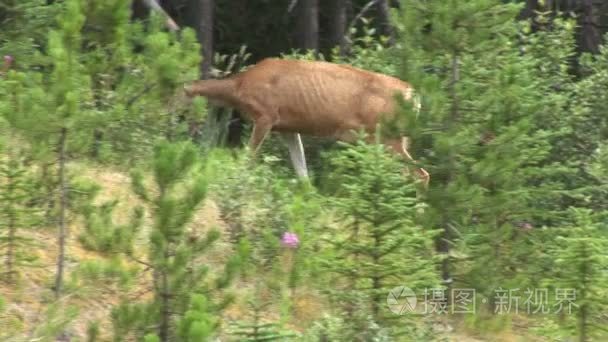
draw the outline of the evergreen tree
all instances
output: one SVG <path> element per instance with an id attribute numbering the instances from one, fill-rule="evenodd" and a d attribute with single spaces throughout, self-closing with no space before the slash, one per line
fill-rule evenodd
<path id="1" fill-rule="evenodd" d="M 550 250 L 551 256 L 555 258 L 556 270 L 553 277 L 546 281 L 555 289 L 555 299 L 554 303 L 555 311 L 565 318 L 566 322 L 562 325 L 565 331 L 576 333 L 580 342 L 605 339 L 608 335 L 604 327 L 602 315 L 608 306 L 605 285 L 608 277 L 606 273 L 608 262 L 605 252 L 608 247 L 608 238 L 605 233 L 605 223 L 599 220 L 598 215 L 592 213 L 590 209 L 572 208 L 569 210 L 572 217 L 572 225 L 562 228 L 554 246 Z"/>
<path id="2" fill-rule="evenodd" d="M 594 56 L 586 55 L 582 57 L 581 64 L 587 76 L 575 84 L 573 100 L 573 108 L 570 119 L 573 127 L 568 136 L 567 142 L 563 144 L 568 150 L 572 166 L 578 171 L 571 181 L 575 190 L 571 197 L 576 199 L 576 206 L 591 208 L 597 210 L 603 210 L 607 205 L 606 188 L 608 184 L 606 180 L 606 162 L 608 153 L 606 149 L 608 138 L 608 111 L 606 95 L 602 90 L 606 87 L 608 80 L 608 72 L 606 68 L 608 60 L 608 45 L 601 45 L 599 54 Z"/>
<path id="3" fill-rule="evenodd" d="M 608 141 L 602 141 L 592 156 L 592 161 L 587 166 L 587 172 L 594 178 L 595 182 L 593 189 L 587 189 L 601 193 L 605 193 L 608 189 Z M 607 208 L 604 206 L 600 208 Z"/>
<path id="4" fill-rule="evenodd" d="M 188 31 L 183 34 L 184 47 L 174 38 L 151 27 L 152 33 L 145 39 L 140 25 L 128 24 L 129 1 L 118 0 L 89 7 L 80 0 L 70 0 L 62 4 L 55 29 L 49 32 L 45 60 L 51 74 L 36 69 L 20 71 L 10 71 L 0 87 L 0 91 L 7 101 L 2 101 L 0 109 L 9 124 L 31 144 L 33 158 L 42 163 L 41 168 L 48 193 L 48 210 L 50 221 L 58 224 L 58 252 L 56 278 L 54 288 L 57 296 L 61 295 L 64 275 L 65 242 L 67 238 L 69 221 L 70 176 L 68 168 L 68 159 L 97 148 L 93 143 L 97 144 L 99 127 L 109 127 L 112 132 L 120 133 L 113 126 L 125 128 L 123 118 L 144 128 L 147 133 L 151 127 L 160 128 L 158 117 L 152 120 L 156 126 L 141 124 L 149 119 L 140 114 L 165 115 L 175 88 L 188 70 L 196 70 L 196 49 L 190 49 L 196 41 L 192 32 Z M 125 152 L 133 152 L 135 145 L 143 147 L 148 146 L 143 142 L 153 142 L 148 136 L 144 138 L 131 126 L 122 137 L 138 138 L 139 142 L 131 141 Z M 147 92 L 143 102 L 147 106 L 132 106 L 142 100 L 142 95 L 133 96 L 134 89 L 148 88 L 147 79 L 151 79 L 157 92 Z M 104 34 L 97 35 L 89 29 L 98 20 L 115 27 Z M 135 58 L 131 52 L 144 40 L 144 54 Z M 114 143 L 120 143 L 120 139 L 110 136 Z M 131 157 L 137 157 L 140 153 L 131 153 Z M 127 32 L 132 33 L 130 42 Z"/>
<path id="5" fill-rule="evenodd" d="M 86 103 L 90 99 L 89 80 L 80 61 L 81 37 L 80 33 L 84 20 L 78 0 L 72 0 L 65 3 L 65 9 L 58 17 L 58 29 L 49 31 L 48 56 L 52 63 L 52 71 L 48 78 L 37 72 L 28 73 L 26 77 L 23 73 L 13 71 L 9 72 L 5 90 L 10 100 L 5 104 L 4 113 L 8 121 L 23 134 L 27 137 L 36 150 L 48 155 L 55 154 L 58 182 L 57 196 L 59 205 L 57 238 L 58 244 L 57 269 L 54 290 L 57 298 L 62 292 L 64 273 L 65 246 L 68 230 L 68 219 L 67 214 L 69 182 L 66 168 L 68 139 L 71 131 L 78 127 L 78 122 L 86 108 Z M 54 151 L 49 146 L 55 147 Z"/>
<path id="6" fill-rule="evenodd" d="M 183 83 L 198 78 L 199 50 L 194 31 L 184 28 L 179 37 L 171 33 L 163 32 L 163 25 L 156 15 L 146 22 L 132 21 L 130 15 L 132 0 L 111 0 L 92 3 L 82 9 L 87 18 L 82 31 L 85 56 L 83 62 L 90 77 L 94 96 L 92 104 L 94 108 L 87 117 L 88 130 L 82 133 L 82 139 L 90 142 L 79 151 L 99 160 L 123 164 L 135 163 L 138 158 L 149 157 L 156 140 L 165 136 L 182 136 L 186 130 L 184 119 L 200 118 L 205 111 L 199 105 L 192 111 L 176 100 L 176 91 L 179 92 Z"/>
<path id="7" fill-rule="evenodd" d="M 207 181 L 201 161 L 197 159 L 197 149 L 190 143 L 172 143 L 164 142 L 158 144 L 155 150 L 153 163 L 154 187 L 145 185 L 142 173 L 133 172 L 133 188 L 140 198 L 151 206 L 153 219 L 150 235 L 150 243 L 147 261 L 139 261 L 153 272 L 151 289 L 154 293 L 154 301 L 145 305 L 126 303 L 114 310 L 116 339 L 120 340 L 129 331 L 135 329 L 136 335 L 154 334 L 160 341 L 172 341 L 176 339 L 187 341 L 197 340 L 198 336 L 211 336 L 217 328 L 219 322 L 209 317 L 209 313 L 218 312 L 230 302 L 231 296 L 223 295 L 222 290 L 228 286 L 238 270 L 242 255 L 237 254 L 228 260 L 223 273 L 219 273 L 216 278 L 208 277 L 209 268 L 202 261 L 202 257 L 213 245 L 219 237 L 219 232 L 215 230 L 208 231 L 204 237 L 190 226 L 195 212 L 205 198 L 207 191 Z M 149 327 L 155 329 L 153 334 Z"/>
<path id="8" fill-rule="evenodd" d="M 34 256 L 25 250 L 35 245 L 34 240 L 22 234 L 21 229 L 32 227 L 40 223 L 39 208 L 29 207 L 33 191 L 33 184 L 31 176 L 27 172 L 20 157 L 14 153 L 10 152 L 0 162 L 0 223 L 3 233 L 0 237 L 0 246 L 3 250 L 5 267 L 2 273 L 3 278 L 10 282 L 14 280 L 20 266 L 29 265 L 35 260 Z"/>
<path id="9" fill-rule="evenodd" d="M 99 206 L 95 205 L 85 205 L 82 211 L 85 221 L 85 230 L 79 235 L 79 239 L 84 246 L 89 249 L 102 252 L 116 252 L 133 253 L 133 241 L 137 232 L 143 223 L 143 208 L 139 207 L 134 208 L 132 215 L 128 223 L 123 225 L 114 223 L 112 216 L 119 201 L 116 200 L 103 203 Z"/>
<path id="10" fill-rule="evenodd" d="M 571 69 L 575 54 L 575 23 L 571 20 L 555 18 L 548 14 L 540 14 L 535 21 L 541 25 L 533 32 L 529 22 L 522 29 L 520 50 L 535 60 L 535 66 L 528 71 L 536 82 L 537 86 L 533 88 L 538 94 L 536 98 L 537 107 L 530 119 L 539 133 L 544 133 L 543 140 L 551 146 L 546 157 L 545 166 L 532 185 L 553 188 L 552 194 L 545 193 L 543 200 L 538 200 L 535 206 L 544 215 L 537 215 L 537 223 L 555 226 L 563 222 L 565 209 L 571 206 L 576 206 L 579 200 L 574 195 L 587 180 L 585 175 L 581 172 L 588 157 L 587 153 L 580 153 L 594 146 L 587 141 L 583 141 L 578 137 L 589 128 L 589 133 L 596 133 L 588 127 L 584 128 L 581 122 L 594 122 L 582 117 L 580 101 L 584 98 L 577 94 L 575 81 L 571 73 Z M 589 134 L 588 140 L 597 139 Z M 570 191 L 558 191 L 566 189 Z"/>
<path id="11" fill-rule="evenodd" d="M 52 127 L 57 143 L 57 150 L 59 189 L 58 245 L 57 268 L 54 290 L 57 297 L 61 296 L 63 285 L 65 269 L 66 243 L 68 231 L 68 216 L 67 218 L 69 182 L 66 169 L 67 159 L 67 141 L 70 129 L 82 114 L 82 107 L 90 97 L 89 86 L 90 79 L 83 73 L 84 69 L 79 60 L 81 38 L 80 31 L 84 22 L 85 18 L 82 14 L 79 1 L 75 0 L 67 2 L 65 11 L 58 17 L 59 29 L 49 34 L 49 54 L 53 61 L 53 67 L 49 87 L 51 98 L 55 111 L 48 122 L 44 123 Z M 43 129 L 39 125 L 37 129 Z"/>
<path id="12" fill-rule="evenodd" d="M 209 303 L 205 296 L 201 294 L 193 294 L 188 310 L 186 311 L 182 320 L 180 320 L 178 329 L 181 342 L 182 341 L 189 341 L 193 342 L 198 341 L 204 341 L 210 339 L 214 334 L 218 324 L 218 319 L 211 314 L 213 309 L 209 307 Z"/>
<path id="13" fill-rule="evenodd" d="M 288 341 L 297 336 L 296 334 L 281 328 L 280 324 L 273 322 L 263 322 L 261 316 L 264 309 L 269 303 L 262 303 L 259 298 L 253 298 L 248 301 L 248 305 L 252 313 L 252 321 L 248 322 L 240 321 L 232 323 L 229 332 L 230 336 L 234 336 L 240 341 L 254 342 L 267 341 Z"/>
<path id="14" fill-rule="evenodd" d="M 349 338 L 365 339 L 357 333 L 370 328 L 364 320 L 368 316 L 383 328 L 389 326 L 391 316 L 385 306 L 387 296 L 392 289 L 398 286 L 405 286 L 421 294 L 424 287 L 434 287 L 438 281 L 435 269 L 438 260 L 432 250 L 432 238 L 435 232 L 423 229 L 414 222 L 418 206 L 415 197 L 415 189 L 413 181 L 403 176 L 403 166 L 401 160 L 391 154 L 380 144 L 366 144 L 361 140 L 357 144 L 331 156 L 334 169 L 331 179 L 339 185 L 338 191 L 328 199 L 338 220 L 327 237 L 332 247 L 332 255 L 324 262 L 324 268 L 333 275 L 332 289 L 328 291 L 333 302 L 344 310 L 353 329 Z"/>
<path id="15" fill-rule="evenodd" d="M 486 126 L 491 124 L 492 113 L 473 111 L 471 107 L 471 96 L 477 95 L 463 83 L 469 76 L 469 64 L 486 58 L 483 54 L 496 48 L 500 44 L 492 38 L 499 38 L 508 30 L 510 21 L 515 17 L 517 7 L 492 0 L 475 0 L 464 3 L 455 1 L 425 1 L 410 0 L 403 1 L 397 25 L 402 37 L 402 46 L 399 55 L 406 58 L 401 65 L 403 79 L 411 83 L 422 97 L 423 103 L 422 112 L 416 116 L 404 115 L 407 134 L 413 137 L 413 155 L 421 156 L 420 160 L 431 175 L 431 186 L 427 194 L 428 206 L 425 225 L 442 227 L 443 232 L 436 241 L 438 251 L 446 255 L 442 267 L 442 278 L 449 287 L 453 280 L 451 260 L 448 256 L 458 230 L 468 226 L 471 210 L 481 206 L 483 189 L 470 180 L 473 158 L 480 148 L 478 143 L 484 140 L 483 134 L 487 132 L 489 136 L 496 133 L 475 122 L 486 122 Z"/>
<path id="16" fill-rule="evenodd" d="M 531 32 L 528 24 L 515 21 L 520 6 L 492 0 L 477 0 L 464 3 L 453 1 L 423 1 L 409 0 L 404 2 L 396 24 L 402 36 L 402 46 L 395 51 L 403 60 L 401 67 L 403 79 L 408 80 L 423 98 L 422 111 L 415 116 L 404 105 L 402 129 L 412 136 L 414 153 L 431 175 L 430 188 L 425 197 L 429 207 L 421 221 L 422 225 L 442 227 L 443 232 L 436 242 L 438 251 L 446 256 L 442 268 L 442 276 L 448 288 L 446 295 L 451 296 L 450 287 L 474 286 L 479 294 L 487 298 L 494 298 L 494 291 L 500 288 L 518 288 L 540 284 L 547 265 L 542 255 L 547 245 L 536 245 L 543 235 L 534 228 L 560 221 L 560 213 L 565 195 L 560 192 L 572 170 L 566 167 L 566 156 L 559 153 L 560 140 L 571 128 L 569 122 L 561 119 L 566 113 L 571 82 L 567 69 L 573 46 L 571 27 L 565 22 L 557 23 L 556 30 Z M 495 313 L 494 301 L 489 301 L 485 309 Z"/>
<path id="17" fill-rule="evenodd" d="M 200 121 L 205 114 L 204 101 L 194 100 L 195 106 L 189 107 L 179 101 L 179 92 L 184 82 L 198 79 L 199 51 L 194 32 L 186 28 L 179 37 L 161 31 L 162 26 L 159 21 L 155 21 L 146 29 L 139 23 L 129 23 L 128 17 L 120 16 L 109 20 L 115 23 L 115 34 L 104 39 L 109 42 L 89 53 L 87 70 L 92 77 L 95 91 L 95 112 L 91 114 L 88 121 L 96 133 L 86 137 L 89 141 L 94 140 L 95 146 L 87 146 L 87 151 L 94 151 L 93 155 L 101 160 L 131 165 L 139 159 L 151 156 L 153 147 L 158 140 L 167 137 L 174 139 L 186 136 L 187 131 L 186 122 L 195 119 Z M 128 11 L 128 1 L 118 1 L 122 11 Z M 103 7 L 99 9 L 99 15 L 114 16 L 115 14 L 103 12 Z"/>
<path id="18" fill-rule="evenodd" d="M 48 67 L 48 57 L 41 52 L 47 47 L 49 28 L 56 28 L 56 17 L 60 13 L 63 3 L 55 1 L 51 2 L 43 0 L 8 0 L 2 3 L 2 12 L 0 12 L 0 30 L 4 33 L 0 39 L 0 56 L 8 55 L 12 56 L 18 69 L 23 70 L 33 68 Z"/>
<path id="19" fill-rule="evenodd" d="M 462 93 L 473 95 L 466 97 L 468 121 L 461 128 L 472 130 L 478 135 L 479 140 L 464 163 L 467 167 L 468 187 L 479 189 L 478 202 L 468 203 L 472 216 L 465 212 L 457 229 L 463 234 L 461 240 L 464 254 L 476 261 L 469 264 L 466 273 L 454 276 L 463 283 L 475 284 L 478 294 L 493 299 L 498 288 L 519 289 L 538 285 L 543 276 L 542 240 L 547 237 L 538 228 L 544 224 L 558 222 L 561 198 L 555 195 L 556 191 L 564 186 L 558 180 L 570 170 L 554 163 L 554 144 L 568 127 L 564 122 L 548 122 L 547 115 L 555 116 L 546 107 L 554 108 L 555 113 L 565 109 L 565 96 L 549 89 L 549 85 L 560 78 L 550 80 L 535 76 L 536 69 L 546 63 L 533 53 L 521 54 L 521 47 L 508 42 L 515 39 L 515 30 L 528 27 L 526 23 L 519 25 L 513 22 L 506 24 L 505 32 L 487 43 L 497 48 L 486 51 L 479 57 L 465 56 L 462 65 Z M 490 301 L 488 309 L 493 316 L 500 308 L 495 306 L 495 301 Z M 569 46 L 565 41 L 563 49 L 567 51 Z M 537 32 L 541 37 L 546 32 Z M 553 100 L 545 105 L 548 98 Z M 536 35 L 529 40 L 537 40 Z"/>

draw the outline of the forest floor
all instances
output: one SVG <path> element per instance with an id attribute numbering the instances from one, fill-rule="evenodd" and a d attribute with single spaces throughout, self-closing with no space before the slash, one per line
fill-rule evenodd
<path id="1" fill-rule="evenodd" d="M 86 250 L 77 239 L 83 228 L 82 222 L 76 219 L 71 222 L 66 262 L 67 273 L 65 290 L 69 295 L 64 296 L 56 307 L 48 305 L 54 301 L 53 287 L 57 250 L 55 228 L 24 231 L 36 244 L 27 251 L 36 256 L 35 266 L 26 268 L 18 276 L 15 284 L 0 283 L 0 295 L 5 301 L 5 308 L 0 314 L 0 341 L 34 341 L 38 333 L 56 330 L 67 322 L 69 334 L 77 340 L 84 340 L 89 322 L 98 321 L 103 335 L 109 339 L 111 330 L 110 310 L 123 299 L 141 300 L 152 295 L 143 284 L 149 281 L 148 276 L 137 277 L 137 283 L 127 293 L 119 286 L 102 280 L 88 283 L 70 273 L 87 260 L 107 261 L 110 256 Z M 115 221 L 125 223 L 133 206 L 140 201 L 130 190 L 130 180 L 128 174 L 119 171 L 74 165 L 72 169 L 82 177 L 94 180 L 103 187 L 96 201 L 101 202 L 117 199 L 119 203 L 115 211 Z M 303 331 L 327 309 L 327 304 L 320 301 L 314 290 L 301 288 L 293 299 L 292 317 L 287 324 L 292 330 Z M 508 330 L 483 336 L 475 336 L 462 327 L 462 322 L 448 322 L 457 329 L 444 334 L 448 341 L 471 342 L 494 341 L 515 342 L 536 340 L 526 336 L 525 320 L 523 324 L 512 324 Z M 217 207 L 210 200 L 195 215 L 193 227 L 196 231 L 203 232 L 211 227 L 216 227 L 223 231 L 225 224 L 221 221 Z M 230 243 L 224 238 L 216 246 L 207 261 L 212 269 L 222 263 L 231 252 Z M 249 315 L 245 302 L 238 300 L 224 312 L 224 322 L 236 321 Z M 273 321 L 279 320 L 280 307 L 268 307 L 263 318 Z M 242 281 L 233 285 L 233 291 L 237 294 L 251 289 L 251 284 Z M 143 247 L 147 241 L 145 228 L 139 236 L 137 244 Z M 135 252 L 145 256 L 145 250 L 141 248 Z"/>

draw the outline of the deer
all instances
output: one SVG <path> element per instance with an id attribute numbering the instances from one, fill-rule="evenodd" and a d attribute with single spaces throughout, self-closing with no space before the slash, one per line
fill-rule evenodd
<path id="1" fill-rule="evenodd" d="M 184 86 L 184 94 L 190 99 L 200 95 L 213 105 L 237 109 L 254 125 L 248 145 L 253 158 L 270 132 L 277 132 L 286 143 L 293 166 L 298 177 L 309 178 L 300 134 L 334 139 L 346 142 L 353 142 L 359 137 L 358 132 L 364 131 L 369 141 L 374 141 L 377 128 L 383 119 L 393 119 L 398 104 L 397 95 L 413 103 L 415 108 L 420 108 L 412 86 L 397 78 L 347 65 L 328 62 L 273 58 L 266 58 L 245 70 L 222 79 L 196 80 Z M 398 138 L 383 138 L 380 142 L 410 163 L 416 163 L 408 151 L 410 138 L 403 136 Z M 415 171 L 426 189 L 430 178 L 428 171 L 416 167 Z"/>

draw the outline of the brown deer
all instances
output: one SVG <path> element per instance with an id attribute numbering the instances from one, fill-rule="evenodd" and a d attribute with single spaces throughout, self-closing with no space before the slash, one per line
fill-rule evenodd
<path id="1" fill-rule="evenodd" d="M 187 97 L 204 96 L 213 104 L 237 109 L 254 122 L 254 126 L 249 145 L 254 156 L 267 135 L 272 131 L 280 132 L 288 146 L 291 159 L 298 176 L 307 177 L 307 169 L 300 134 L 304 134 L 321 137 L 330 137 L 351 143 L 357 137 L 356 131 L 364 130 L 372 141 L 381 118 L 393 118 L 397 103 L 395 96 L 401 94 L 405 100 L 413 101 L 413 88 L 407 83 L 393 77 L 360 69 L 350 66 L 318 61 L 308 61 L 268 58 L 244 71 L 224 79 L 206 80 L 196 81 L 185 87 Z M 414 161 L 407 150 L 408 140 L 405 136 L 398 139 L 386 139 L 382 142 L 393 151 L 401 155 L 409 161 Z M 426 187 L 430 176 L 423 168 L 418 168 L 417 172 Z"/>

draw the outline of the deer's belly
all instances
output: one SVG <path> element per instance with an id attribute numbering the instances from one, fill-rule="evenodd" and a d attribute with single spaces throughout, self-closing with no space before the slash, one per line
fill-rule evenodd
<path id="1" fill-rule="evenodd" d="M 330 125 L 325 127 L 314 125 L 297 125 L 289 123 L 279 123 L 272 127 L 274 131 L 281 132 L 298 133 L 306 135 L 325 137 L 334 135 L 335 129 L 332 129 Z"/>
<path id="2" fill-rule="evenodd" d="M 354 118 L 342 118 L 339 120 L 329 120 L 326 118 L 323 120 L 280 120 L 273 126 L 273 130 L 279 132 L 287 132 L 322 137 L 340 137 L 353 130 L 359 130 L 363 129 L 367 131 L 368 129 L 365 124 Z"/>

